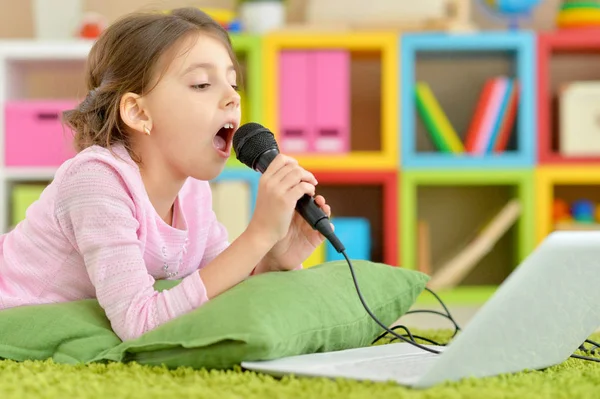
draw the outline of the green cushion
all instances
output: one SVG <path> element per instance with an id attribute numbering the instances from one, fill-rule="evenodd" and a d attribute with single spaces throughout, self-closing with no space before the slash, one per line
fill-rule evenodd
<path id="1" fill-rule="evenodd" d="M 0 312 L 0 357 L 17 360 L 53 358 L 56 362 L 131 361 L 151 365 L 165 365 L 169 367 L 189 366 L 195 368 L 230 368 L 245 360 L 261 360 L 299 354 L 367 346 L 382 330 L 365 311 L 357 295 L 346 261 L 334 261 L 307 269 L 287 272 L 261 274 L 250 278 L 191 312 L 159 327 L 134 340 L 121 343 L 111 330 L 102 310 L 94 300 L 10 309 Z M 419 272 L 372 262 L 358 260 L 353 262 L 360 289 L 370 309 L 385 325 L 390 325 L 408 310 L 422 291 L 429 277 Z"/>

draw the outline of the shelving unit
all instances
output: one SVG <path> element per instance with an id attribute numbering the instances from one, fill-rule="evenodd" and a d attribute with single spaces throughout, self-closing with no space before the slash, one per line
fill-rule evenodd
<path id="1" fill-rule="evenodd" d="M 84 72 L 85 62 L 93 42 L 88 40 L 64 41 L 2 40 L 0 44 L 0 103 L 2 107 L 0 114 L 0 230 L 4 232 L 9 230 L 14 219 L 12 207 L 12 189 L 24 183 L 29 183 L 25 189 L 30 189 L 31 183 L 35 183 L 37 188 L 52 181 L 56 169 L 68 156 L 64 156 L 47 165 L 29 164 L 14 166 L 7 165 L 6 107 L 12 101 L 71 101 L 75 104 L 83 99 L 87 93 L 84 83 Z M 246 120 L 262 121 L 262 111 L 261 37 L 251 35 L 231 35 L 232 43 L 241 63 L 244 74 L 244 100 Z M 232 172 L 226 171 L 223 178 L 234 176 L 243 180 L 253 181 L 255 172 L 248 169 L 249 175 L 244 171 Z M 248 168 L 232 156 L 227 164 L 228 168 Z M 63 141 L 64 147 L 71 146 L 69 132 L 66 128 L 65 135 L 56 139 Z M 36 147 L 36 142 L 31 142 L 33 152 L 43 151 L 48 149 Z M 35 196 L 27 195 L 27 201 L 33 200 Z M 39 87 L 44 87 L 44 91 L 38 91 Z M 251 199 L 255 199 L 256 188 Z M 25 207 L 29 204 L 20 204 Z"/>
<path id="2" fill-rule="evenodd" d="M 472 34 L 418 33 L 404 35 L 399 43 L 401 55 L 401 80 L 399 90 L 402 96 L 401 105 L 397 111 L 401 118 L 402 167 L 406 169 L 419 168 L 443 168 L 448 167 L 479 168 L 531 167 L 535 164 L 536 126 L 534 112 L 535 99 L 534 70 L 535 63 L 534 52 L 535 36 L 527 32 L 483 32 Z M 445 97 L 439 100 L 460 138 L 464 142 L 467 129 L 475 108 L 477 95 L 481 92 L 486 80 L 498 74 L 503 74 L 517 79 L 520 86 L 520 97 L 518 105 L 514 144 L 504 152 L 479 155 L 468 153 L 450 153 L 427 149 L 428 135 L 420 126 L 416 108 L 415 87 L 417 80 L 434 80 L 433 92 L 439 91 Z M 445 68 L 464 71 L 464 79 L 452 82 L 446 80 L 444 72 Z M 474 103 L 467 105 L 455 102 L 456 92 L 468 92 Z M 492 56 L 495 62 L 485 62 Z"/>
<path id="3" fill-rule="evenodd" d="M 600 60 L 600 29 L 577 29 L 544 33 L 540 33 L 537 38 L 537 58 L 538 94 L 537 115 L 539 126 L 539 135 L 538 156 L 540 164 L 587 164 L 600 162 L 600 156 L 587 156 L 567 157 L 562 155 L 559 150 L 558 98 L 560 87 L 568 82 L 576 80 L 595 80 L 600 81 L 600 72 L 595 68 L 586 68 L 586 64 Z M 573 67 L 574 63 L 583 68 Z"/>
<path id="4" fill-rule="evenodd" d="M 286 113 L 297 110 L 307 124 L 298 130 L 319 128 L 348 136 L 349 150 L 289 153 L 318 178 L 317 193 L 325 196 L 335 215 L 367 218 L 371 227 L 371 259 L 395 266 L 418 269 L 417 222 L 425 219 L 430 226 L 433 270 L 467 244 L 487 220 L 512 197 L 518 199 L 522 212 L 516 224 L 509 229 L 457 288 L 439 293 L 448 304 L 480 304 L 492 294 L 499 283 L 553 230 L 552 203 L 556 195 L 571 201 L 584 197 L 600 204 L 600 157 L 565 158 L 557 154 L 553 99 L 558 86 L 572 79 L 600 79 L 600 72 L 579 72 L 566 67 L 573 58 L 577 62 L 600 53 L 600 29 L 583 33 L 563 32 L 539 33 L 531 32 L 412 33 L 382 32 L 275 32 L 262 36 L 231 35 L 244 72 L 243 122 L 255 121 L 272 130 L 281 146 L 282 135 L 294 129 Z M 426 81 L 463 141 L 483 87 L 488 78 L 501 75 L 517 78 L 520 89 L 516 120 L 506 152 L 480 154 L 441 152 L 435 148 L 417 112 L 416 82 Z M 72 99 L 86 92 L 76 78 L 92 43 L 88 42 L 43 43 L 27 41 L 0 41 L 0 101 L 52 98 L 52 88 L 67 85 Z M 11 220 L 13 193 L 20 203 L 19 213 L 35 194 L 12 189 L 25 183 L 40 184 L 52 180 L 56 166 L 28 165 L 8 168 L 5 162 L 5 118 L 0 112 L 0 225 L 5 231 Z M 244 185 L 243 201 L 251 202 L 242 212 L 248 218 L 254 209 L 260 175 L 238 162 L 233 154 L 224 172 L 212 184 L 239 182 Z M 25 76 L 32 71 L 38 73 L 37 79 L 59 76 L 46 92 L 35 92 Z M 326 65 L 325 59 L 338 66 L 327 75 L 315 73 L 315 65 Z M 288 61 L 298 76 L 294 82 L 280 68 Z M 305 264 L 322 261 L 322 247 Z M 328 93 L 322 87 L 332 87 L 333 94 L 346 93 L 346 98 Z M 448 70 L 460 78 L 447 80 Z M 315 54 L 329 54 L 334 58 L 319 58 Z M 315 100 L 313 91 L 323 97 Z M 459 92 L 463 101 L 455 101 Z M 325 126 L 331 120 L 336 126 Z"/>

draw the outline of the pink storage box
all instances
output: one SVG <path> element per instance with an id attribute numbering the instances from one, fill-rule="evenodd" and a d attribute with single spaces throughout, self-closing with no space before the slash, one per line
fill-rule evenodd
<path id="1" fill-rule="evenodd" d="M 76 107 L 79 103 L 74 100 L 23 100 L 21 101 L 8 101 L 5 106 L 5 165 L 16 167 L 58 167 L 66 160 L 75 155 L 75 151 L 72 146 L 73 136 L 71 129 L 62 123 L 62 112 Z"/>
<path id="2" fill-rule="evenodd" d="M 280 52 L 280 80 L 280 97 L 279 101 L 281 146 L 283 152 L 296 153 L 346 153 L 350 150 L 350 53 L 345 50 L 285 50 Z"/>

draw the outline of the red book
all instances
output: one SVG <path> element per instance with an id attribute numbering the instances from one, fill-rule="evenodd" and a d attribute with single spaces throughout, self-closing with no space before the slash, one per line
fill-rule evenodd
<path id="1" fill-rule="evenodd" d="M 496 142 L 494 145 L 494 152 L 503 152 L 506 148 L 511 135 L 513 126 L 515 121 L 518 109 L 519 91 L 519 87 L 517 82 L 515 80 L 505 115 L 504 116 Z"/>
<path id="2" fill-rule="evenodd" d="M 471 123 L 467 132 L 465 143 L 465 152 L 473 152 L 479 135 L 481 134 L 481 127 L 493 90 L 495 79 L 489 79 L 485 83 L 475 110 Z"/>

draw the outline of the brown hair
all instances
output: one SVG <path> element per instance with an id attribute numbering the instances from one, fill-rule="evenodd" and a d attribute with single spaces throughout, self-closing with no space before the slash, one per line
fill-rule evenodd
<path id="1" fill-rule="evenodd" d="M 126 92 L 132 92 L 142 95 L 151 90 L 150 84 L 155 76 L 161 56 L 169 51 L 175 43 L 185 36 L 200 32 L 211 35 L 222 41 L 228 51 L 236 69 L 240 69 L 227 31 L 199 8 L 176 8 L 169 13 L 159 12 L 137 13 L 129 14 L 108 27 L 96 41 L 89 54 L 86 68 L 88 95 L 75 109 L 64 112 L 64 121 L 74 130 L 74 146 L 78 152 L 92 145 L 99 145 L 110 149 L 113 144 L 122 144 L 134 158 L 125 126 L 120 117 L 120 99 Z"/>

